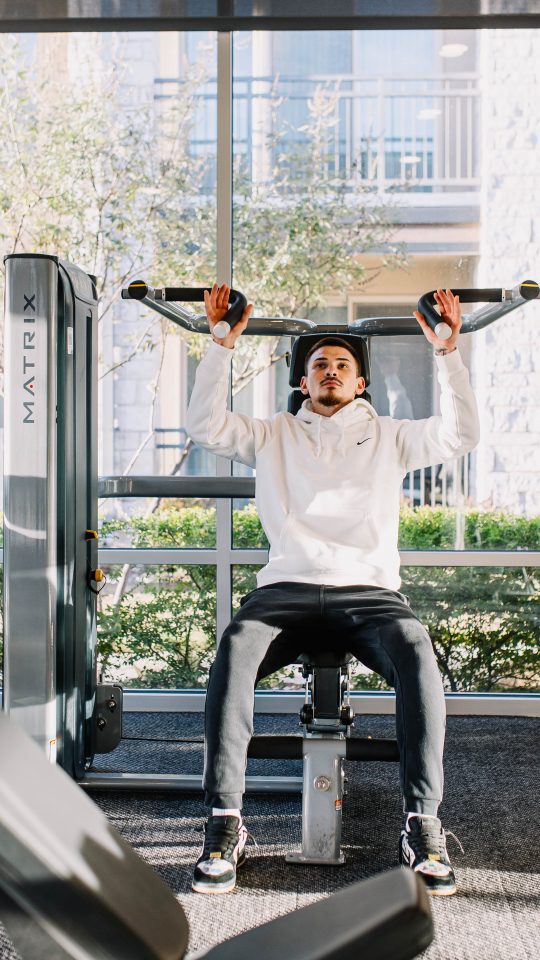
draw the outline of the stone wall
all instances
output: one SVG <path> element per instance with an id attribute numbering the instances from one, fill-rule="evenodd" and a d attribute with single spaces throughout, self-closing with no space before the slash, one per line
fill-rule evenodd
<path id="1" fill-rule="evenodd" d="M 540 150 L 540 30 L 487 30 L 482 32 L 480 63 L 481 85 L 481 231 L 478 285 L 510 287 L 525 279 L 540 280 Z M 475 500 L 482 504 L 530 516 L 540 512 L 540 391 L 539 358 L 540 300 L 512 313 L 473 337 L 472 374 L 480 409 L 482 436 L 475 458 Z"/>

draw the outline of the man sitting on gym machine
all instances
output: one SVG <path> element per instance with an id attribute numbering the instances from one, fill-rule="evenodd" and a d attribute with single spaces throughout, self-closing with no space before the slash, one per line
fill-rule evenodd
<path id="1" fill-rule="evenodd" d="M 462 313 L 458 297 L 440 288 L 435 295 L 442 319 L 451 327 L 450 339 L 439 339 L 419 312 L 414 313 L 435 353 L 441 390 L 441 415 L 417 421 L 381 417 L 361 395 L 365 387 L 360 358 L 344 336 L 322 336 L 307 354 L 301 389 L 307 398 L 296 415 L 281 412 L 269 419 L 252 418 L 226 410 L 230 364 L 235 343 L 248 324 L 253 305 L 248 304 L 241 319 L 223 339 L 214 338 L 198 369 L 186 423 L 191 437 L 213 453 L 257 467 L 257 508 L 270 545 L 269 562 L 257 575 L 258 588 L 241 599 L 241 608 L 223 633 L 210 674 L 206 701 L 204 790 L 206 805 L 210 808 L 201 855 L 195 867 L 193 890 L 202 893 L 225 893 L 235 888 L 237 868 L 244 862 L 247 833 L 241 814 L 247 751 L 253 730 L 254 692 L 257 681 L 295 660 L 300 652 L 328 648 L 339 637 L 339 647 L 382 676 L 396 691 L 396 722 L 405 823 L 401 833 L 400 860 L 422 875 L 431 895 L 455 894 L 455 877 L 446 849 L 446 834 L 437 815 L 443 792 L 443 754 L 446 712 L 442 683 L 428 632 L 412 612 L 407 597 L 400 593 L 398 530 L 401 481 L 407 472 L 463 455 L 477 444 L 479 434 L 477 409 L 468 374 L 457 348 Z M 211 334 L 228 309 L 229 287 L 215 284 L 205 295 L 205 307 Z"/>

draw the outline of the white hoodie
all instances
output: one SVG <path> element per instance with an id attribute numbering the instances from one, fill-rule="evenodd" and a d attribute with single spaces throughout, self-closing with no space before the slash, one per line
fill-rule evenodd
<path id="1" fill-rule="evenodd" d="M 379 417 L 371 404 L 359 397 L 328 418 L 314 413 L 308 398 L 295 416 L 285 411 L 265 420 L 227 411 L 228 381 L 232 351 L 212 342 L 198 369 L 187 415 L 187 429 L 194 441 L 218 455 L 256 467 L 256 503 L 260 519 L 270 544 L 269 562 L 257 575 L 258 587 L 280 581 L 333 585 L 373 585 L 398 591 L 399 585 L 398 525 L 401 482 L 408 471 L 448 461 L 469 451 L 480 439 L 477 409 L 468 374 L 457 350 L 436 360 L 441 388 L 441 415 L 415 421 Z"/>

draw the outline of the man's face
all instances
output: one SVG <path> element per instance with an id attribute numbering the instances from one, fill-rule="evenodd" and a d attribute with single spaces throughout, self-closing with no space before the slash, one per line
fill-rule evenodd
<path id="1" fill-rule="evenodd" d="M 300 387 L 303 394 L 310 396 L 314 412 L 326 416 L 330 416 L 349 403 L 365 389 L 365 380 L 357 375 L 357 361 L 353 354 L 337 343 L 320 346 L 309 359 L 307 374 L 301 378 Z"/>

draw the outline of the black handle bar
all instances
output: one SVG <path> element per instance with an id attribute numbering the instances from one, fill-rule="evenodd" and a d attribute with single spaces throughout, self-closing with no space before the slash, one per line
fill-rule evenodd
<path id="1" fill-rule="evenodd" d="M 421 330 L 413 317 L 371 317 L 352 320 L 347 324 L 318 324 L 311 320 L 294 318 L 256 317 L 251 322 L 246 334 L 273 336 L 298 336 L 304 333 L 318 332 L 322 335 L 342 332 L 356 333 L 362 336 L 388 336 L 421 334 Z M 540 296 L 540 287 L 535 281 L 527 280 L 510 289 L 494 288 L 454 289 L 453 293 L 459 296 L 462 303 L 473 303 L 500 304 L 500 306 L 483 306 L 463 319 L 462 334 L 475 332 L 528 301 L 532 301 Z M 204 291 L 212 288 L 174 287 L 155 289 L 142 281 L 136 281 L 121 291 L 122 298 L 143 301 L 155 310 L 192 333 L 210 333 L 205 316 L 197 316 L 179 306 L 167 306 L 165 301 L 204 302 Z M 443 337 L 451 332 L 435 309 L 435 290 L 421 296 L 418 302 L 418 310 L 424 315 L 429 326 L 434 329 L 441 323 Z M 232 328 L 240 319 L 247 302 L 243 294 L 236 290 L 230 290 L 229 310 L 223 319 Z"/>
<path id="2" fill-rule="evenodd" d="M 168 287 L 155 290 L 143 281 L 135 281 L 130 283 L 127 289 L 122 291 L 122 298 L 140 300 L 147 298 L 158 301 L 175 302 L 204 302 L 204 294 L 206 290 L 211 293 L 212 287 L 195 288 L 191 287 Z M 222 321 L 227 322 L 231 328 L 240 320 L 247 303 L 246 297 L 240 292 L 231 288 L 229 298 L 229 308 Z"/>
<path id="3" fill-rule="evenodd" d="M 478 288 L 458 289 L 452 288 L 452 293 L 459 298 L 461 303 L 501 302 L 505 299 L 506 290 L 499 288 Z M 434 306 L 435 302 L 435 291 L 433 290 L 421 296 L 418 302 L 418 311 L 422 313 L 428 324 L 433 330 L 441 322 L 441 318 Z M 539 288 L 537 282 L 526 280 L 519 285 L 519 292 L 524 300 L 532 300 L 539 296 Z"/>

